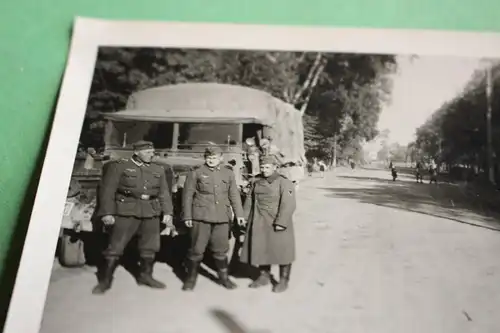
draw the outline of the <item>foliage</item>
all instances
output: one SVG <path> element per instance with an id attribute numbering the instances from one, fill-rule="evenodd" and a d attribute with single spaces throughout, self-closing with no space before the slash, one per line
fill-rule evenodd
<path id="1" fill-rule="evenodd" d="M 395 56 L 385 55 L 331 54 L 304 52 L 238 51 L 190 49 L 128 48 L 113 48 L 103 47 L 99 51 L 87 109 L 87 118 L 81 140 L 83 145 L 97 147 L 102 146 L 102 134 L 104 123 L 94 115 L 98 112 L 113 112 L 124 108 L 129 95 L 138 90 L 170 84 L 189 82 L 214 82 L 236 84 L 261 89 L 297 107 L 304 115 L 305 144 L 308 153 L 332 159 L 334 149 L 339 149 L 339 157 L 356 155 L 362 141 L 373 139 L 377 134 L 376 126 L 382 106 L 388 99 L 391 87 L 388 77 L 396 68 Z"/>
<path id="2" fill-rule="evenodd" d="M 487 166 L 487 136 L 486 129 L 487 99 L 486 70 L 478 70 L 473 75 L 461 94 L 444 104 L 421 126 L 416 130 L 416 140 L 413 144 L 413 150 L 419 150 L 422 159 L 432 158 L 452 166 L 468 166 L 483 169 Z M 493 89 L 491 94 L 493 151 L 497 157 L 500 153 L 500 63 L 492 63 L 491 68 Z"/>

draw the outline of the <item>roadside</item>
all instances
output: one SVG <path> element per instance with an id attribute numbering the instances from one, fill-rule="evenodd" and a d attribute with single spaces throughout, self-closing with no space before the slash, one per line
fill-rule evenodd
<path id="1" fill-rule="evenodd" d="M 324 178 L 310 177 L 297 194 L 298 207 L 295 217 L 297 248 L 297 260 L 294 264 L 290 289 L 285 294 L 274 295 L 269 288 L 253 290 L 246 287 L 250 281 L 246 276 L 233 277 L 240 288 L 233 291 L 224 290 L 207 276 L 200 276 L 196 292 L 188 293 L 181 291 L 182 283 L 168 264 L 158 263 L 154 275 L 169 286 L 166 291 L 155 291 L 137 287 L 129 273 L 123 267 L 118 268 L 112 291 L 102 297 L 95 297 L 90 291 L 95 283 L 94 268 L 70 269 L 54 266 L 45 309 L 41 333 L 104 333 L 121 332 L 162 333 L 200 332 L 209 333 L 230 332 L 227 321 L 237 321 L 250 332 L 297 333 L 307 332 L 394 333 L 479 333 L 500 331 L 497 314 L 500 303 L 498 290 L 500 234 L 483 228 L 476 228 L 435 216 L 440 203 L 434 197 L 445 201 L 441 186 L 416 185 L 409 177 L 393 183 L 386 172 L 344 168 L 326 173 Z M 463 207 L 448 208 L 450 212 L 464 213 Z"/>

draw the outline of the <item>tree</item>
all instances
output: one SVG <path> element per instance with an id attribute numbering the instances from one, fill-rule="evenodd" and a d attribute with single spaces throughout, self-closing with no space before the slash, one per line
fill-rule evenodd
<path id="1" fill-rule="evenodd" d="M 100 118 L 93 116 L 97 112 L 113 112 L 124 108 L 129 95 L 138 90 L 169 84 L 189 82 L 213 82 L 235 84 L 261 89 L 293 105 L 304 114 L 305 145 L 308 152 L 333 160 L 338 149 L 340 157 L 354 154 L 363 140 L 372 140 L 377 134 L 376 126 L 382 106 L 389 98 L 392 83 L 388 77 L 396 68 L 395 57 L 385 55 L 333 54 L 309 52 L 235 51 L 191 49 L 131 48 L 116 48 L 104 47 L 99 50 L 87 111 L 88 116 L 81 140 L 84 145 L 99 146 L 104 124 Z"/>
<path id="2" fill-rule="evenodd" d="M 462 92 L 442 105 L 424 124 L 417 129 L 415 147 L 419 149 L 426 158 L 432 158 L 445 163 L 450 167 L 460 167 L 473 168 L 477 170 L 484 170 L 487 165 L 486 116 L 486 80 L 484 70 L 477 70 L 472 76 Z M 500 63 L 493 64 L 491 70 L 493 75 L 492 114 L 493 147 L 497 157 L 500 152 L 500 108 Z"/>

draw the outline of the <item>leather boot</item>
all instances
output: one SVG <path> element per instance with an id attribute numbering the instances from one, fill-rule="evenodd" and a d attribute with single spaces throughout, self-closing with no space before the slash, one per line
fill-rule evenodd
<path id="1" fill-rule="evenodd" d="M 259 277 L 249 285 L 249 288 L 257 288 L 268 285 L 271 281 L 270 266 L 268 265 L 264 265 L 259 267 L 260 273 Z"/>
<path id="2" fill-rule="evenodd" d="M 147 286 L 156 289 L 165 289 L 166 285 L 158 280 L 154 279 L 152 275 L 153 271 L 154 258 L 141 258 L 140 267 L 140 272 L 136 282 L 140 285 Z"/>
<path id="3" fill-rule="evenodd" d="M 107 257 L 105 261 L 104 265 L 98 273 L 98 284 L 93 288 L 92 293 L 98 295 L 103 294 L 111 288 L 113 279 L 113 275 L 119 263 L 119 257 Z"/>
<path id="4" fill-rule="evenodd" d="M 229 279 L 228 264 L 227 259 L 223 259 L 223 260 L 216 259 L 215 262 L 218 271 L 219 283 L 224 287 L 227 289 L 232 290 L 237 288 L 237 285 Z"/>
<path id="5" fill-rule="evenodd" d="M 189 260 L 187 263 L 187 276 L 182 288 L 182 290 L 186 291 L 190 291 L 194 289 L 195 288 L 197 279 L 200 262 L 194 261 Z"/>
<path id="6" fill-rule="evenodd" d="M 288 285 L 290 277 L 291 268 L 291 264 L 287 264 L 289 265 L 280 265 L 279 270 L 280 268 L 280 281 L 273 288 L 273 292 L 278 293 L 286 291 L 288 289 Z"/>

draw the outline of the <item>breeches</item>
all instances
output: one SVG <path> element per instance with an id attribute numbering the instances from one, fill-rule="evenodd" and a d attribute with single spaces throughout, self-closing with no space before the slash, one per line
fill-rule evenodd
<path id="1" fill-rule="evenodd" d="M 105 251 L 104 255 L 109 257 L 110 256 L 119 257 L 123 255 L 123 251 L 134 235 L 139 234 L 138 247 L 141 257 L 146 258 L 154 257 L 156 253 L 160 250 L 160 221 L 158 217 L 141 219 L 133 217 L 122 217 L 118 216 L 112 229 L 110 237 L 110 241 L 108 247 Z"/>
<path id="2" fill-rule="evenodd" d="M 190 231 L 191 241 L 191 245 L 187 255 L 189 260 L 198 262 L 202 260 L 207 247 L 209 244 L 215 260 L 222 260 L 226 259 L 229 248 L 229 223 L 208 223 L 197 221 L 193 221 L 193 225 Z"/>

